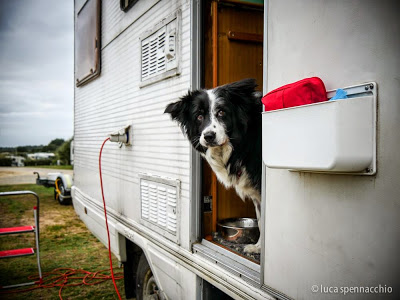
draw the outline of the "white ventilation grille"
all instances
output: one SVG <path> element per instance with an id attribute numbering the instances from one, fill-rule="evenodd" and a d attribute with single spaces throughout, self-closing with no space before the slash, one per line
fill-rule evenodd
<path id="1" fill-rule="evenodd" d="M 159 24 L 151 30 L 146 32 L 141 39 L 141 77 L 142 85 L 146 85 L 146 83 L 150 83 L 170 77 L 179 74 L 178 69 L 179 42 L 178 35 L 178 28 L 180 16 L 180 12 L 177 12 Z"/>
<path id="2" fill-rule="evenodd" d="M 166 67 L 166 58 L 165 54 L 166 42 L 166 34 L 165 30 L 160 30 L 155 34 L 146 39 L 142 43 L 142 81 L 148 78 L 161 73 L 165 71 Z"/>
<path id="3" fill-rule="evenodd" d="M 177 197 L 178 199 L 177 187 L 160 182 L 141 178 L 141 219 L 151 223 L 164 230 L 176 236 L 177 230 Z"/>

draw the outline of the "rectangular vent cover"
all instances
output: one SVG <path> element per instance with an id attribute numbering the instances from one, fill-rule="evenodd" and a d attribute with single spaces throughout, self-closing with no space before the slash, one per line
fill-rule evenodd
<path id="1" fill-rule="evenodd" d="M 144 175 L 142 175 L 140 179 L 141 212 L 141 219 L 147 223 L 158 227 L 150 226 L 154 229 L 167 237 L 171 238 L 171 236 L 177 237 L 178 227 L 177 221 L 178 219 L 178 210 L 179 188 L 179 181 L 166 179 L 159 177 Z M 162 229 L 160 231 L 156 229 Z M 174 240 L 177 238 L 172 238 Z"/>
<path id="2" fill-rule="evenodd" d="M 178 34 L 180 15 L 180 10 L 156 25 L 152 30 L 150 30 L 141 36 L 141 78 L 142 86 L 179 74 L 178 69 L 179 41 Z"/>
<path id="3" fill-rule="evenodd" d="M 166 60 L 165 51 L 166 37 L 165 28 L 161 28 L 164 30 L 158 30 L 157 34 L 153 34 L 150 38 L 148 38 L 142 42 L 142 80 L 146 79 L 153 76 L 161 73 L 165 71 L 166 67 Z"/>

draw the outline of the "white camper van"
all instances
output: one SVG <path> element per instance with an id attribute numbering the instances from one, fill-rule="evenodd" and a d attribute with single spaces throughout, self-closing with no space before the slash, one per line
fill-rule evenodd
<path id="1" fill-rule="evenodd" d="M 128 143 L 106 142 L 102 153 L 102 172 L 111 239 L 111 249 L 124 266 L 126 296 L 142 299 L 399 299 L 400 291 L 400 94 L 400 5 L 397 1 L 225 0 L 75 0 L 75 91 L 73 204 L 76 212 L 92 232 L 106 245 L 107 239 L 98 168 L 100 146 L 111 133 L 128 134 Z M 260 255 L 247 255 L 220 238 L 218 222 L 230 218 L 255 218 L 254 204 L 241 201 L 232 190 L 226 190 L 185 138 L 177 125 L 163 112 L 168 103 L 176 101 L 190 89 L 208 88 L 245 78 L 255 78 L 263 94 L 291 82 L 314 76 L 322 77 L 330 99 L 338 88 L 346 90 L 349 98 L 262 113 L 263 131 L 262 246 Z"/>

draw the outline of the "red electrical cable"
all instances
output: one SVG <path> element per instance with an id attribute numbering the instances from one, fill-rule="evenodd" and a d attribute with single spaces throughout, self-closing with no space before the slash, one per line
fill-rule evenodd
<path id="1" fill-rule="evenodd" d="M 104 209 L 105 220 L 107 233 L 108 241 L 108 250 L 109 254 L 110 268 L 113 284 L 119 299 L 121 300 L 121 297 L 116 284 L 114 276 L 112 261 L 111 252 L 110 237 L 108 224 L 106 208 L 105 199 L 104 195 L 102 178 L 101 163 L 101 157 L 103 148 L 105 144 L 111 138 L 106 138 L 108 139 L 105 139 L 101 147 L 99 155 L 99 170 L 101 189 L 102 197 Z"/>
<path id="2" fill-rule="evenodd" d="M 103 273 L 109 270 L 103 270 L 95 272 L 91 272 L 81 269 L 76 270 L 71 268 L 57 268 L 50 272 L 44 273 L 42 277 L 41 283 L 38 275 L 30 276 L 27 279 L 36 281 L 35 286 L 32 287 L 14 290 L 0 291 L 0 295 L 5 294 L 11 294 L 22 293 L 32 291 L 38 289 L 45 289 L 50 288 L 59 287 L 59 298 L 62 300 L 61 294 L 64 287 L 69 287 L 85 285 L 88 286 L 95 285 L 106 281 L 113 278 L 112 276 L 104 274 Z M 123 279 L 122 273 L 117 273 L 115 279 Z"/>

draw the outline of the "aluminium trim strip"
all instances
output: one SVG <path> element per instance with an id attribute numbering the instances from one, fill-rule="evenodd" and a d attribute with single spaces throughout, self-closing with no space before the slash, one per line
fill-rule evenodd
<path id="1" fill-rule="evenodd" d="M 195 254 L 198 254 L 203 257 L 219 266 L 223 268 L 232 274 L 241 278 L 256 287 L 260 287 L 260 283 L 259 279 L 260 277 L 260 273 L 253 270 L 224 255 L 220 254 L 220 253 L 201 244 L 195 244 L 193 247 Z"/>
<path id="2" fill-rule="evenodd" d="M 204 246 L 212 250 L 233 260 L 242 265 L 246 268 L 248 268 L 252 270 L 257 273 L 260 273 L 260 265 L 252 261 L 234 253 L 219 246 L 207 240 L 203 239 L 201 243 Z"/>
<path id="3" fill-rule="evenodd" d="M 190 164 L 191 164 L 189 184 L 190 206 L 189 230 L 190 234 L 190 242 L 191 246 L 195 242 L 201 240 L 201 192 L 202 188 L 201 177 L 201 158 L 199 153 L 190 146 Z M 202 5 L 200 0 L 190 1 L 191 31 L 190 33 L 192 38 L 190 43 L 191 63 L 191 71 L 190 86 L 192 90 L 201 88 L 202 69 L 201 65 L 201 55 L 196 55 L 201 53 L 202 27 Z"/>

